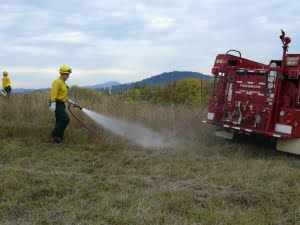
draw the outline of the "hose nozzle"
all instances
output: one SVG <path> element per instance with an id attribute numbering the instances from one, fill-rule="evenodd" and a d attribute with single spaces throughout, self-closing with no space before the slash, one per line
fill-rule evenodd
<path id="1" fill-rule="evenodd" d="M 80 108 L 78 109 L 82 110 L 82 107 L 76 104 L 73 104 L 74 109 L 75 108 Z"/>

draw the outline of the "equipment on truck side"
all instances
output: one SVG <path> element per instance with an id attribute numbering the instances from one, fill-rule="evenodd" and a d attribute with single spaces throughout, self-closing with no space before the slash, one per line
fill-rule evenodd
<path id="1" fill-rule="evenodd" d="M 285 36 L 285 32 L 283 30 L 279 38 L 283 44 L 283 54 L 281 60 L 271 60 L 269 64 L 265 64 L 242 58 L 241 52 L 234 50 L 230 50 L 225 54 L 221 54 L 217 55 L 214 65 L 211 71 L 214 76 L 214 84 L 213 93 L 209 101 L 207 119 L 202 122 L 215 125 L 222 129 L 215 132 L 216 136 L 232 139 L 235 134 L 255 134 L 275 137 L 277 140 L 277 150 L 296 154 L 300 154 L 300 61 L 300 54 L 287 54 L 289 45 L 291 39 Z"/>

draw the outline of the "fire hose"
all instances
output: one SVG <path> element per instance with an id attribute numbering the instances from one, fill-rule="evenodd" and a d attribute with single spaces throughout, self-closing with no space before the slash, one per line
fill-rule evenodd
<path id="1" fill-rule="evenodd" d="M 104 139 L 103 138 L 88 126 L 76 116 L 75 115 L 71 109 L 71 107 L 80 109 L 81 111 L 82 109 L 83 108 L 76 104 L 68 104 L 68 108 L 72 116 L 84 127 L 92 134 L 97 138 L 100 140 Z"/>

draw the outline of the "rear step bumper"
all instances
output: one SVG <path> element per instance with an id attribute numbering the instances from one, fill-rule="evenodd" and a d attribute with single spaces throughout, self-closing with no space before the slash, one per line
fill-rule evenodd
<path id="1" fill-rule="evenodd" d="M 234 130 L 240 131 L 246 133 L 260 134 L 274 137 L 278 138 L 285 139 L 291 138 L 291 136 L 286 134 L 283 134 L 275 132 L 268 132 L 260 131 L 252 129 L 246 128 L 235 126 L 224 124 L 218 124 L 212 121 L 208 120 L 202 120 L 203 124 L 204 123 L 210 124 L 225 128 L 229 129 Z"/>

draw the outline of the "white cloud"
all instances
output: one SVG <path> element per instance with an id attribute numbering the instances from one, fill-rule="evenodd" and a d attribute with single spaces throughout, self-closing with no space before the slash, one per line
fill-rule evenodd
<path id="1" fill-rule="evenodd" d="M 71 31 L 67 32 L 58 32 L 50 34 L 45 34 L 38 36 L 33 37 L 32 36 L 31 41 L 44 42 L 53 42 L 68 43 L 72 43 L 72 44 L 76 43 L 78 44 L 83 43 L 87 43 L 89 42 L 91 38 L 87 35 L 81 32 L 77 31 Z"/>
<path id="2" fill-rule="evenodd" d="M 166 29 L 172 27 L 174 25 L 174 21 L 176 21 L 172 18 L 162 16 L 158 16 L 156 17 L 148 18 L 148 22 L 150 26 L 151 27 L 155 29 Z"/>
<path id="3" fill-rule="evenodd" d="M 54 49 L 50 49 L 44 46 L 40 47 L 41 46 L 33 46 L 17 45 L 9 44 L 7 45 L 2 47 L 2 51 L 6 51 L 15 54 L 23 54 L 36 55 L 40 56 L 45 54 L 46 53 L 48 55 L 52 55 L 52 56 L 57 54 L 59 53 L 55 50 Z"/>
<path id="4" fill-rule="evenodd" d="M 156 7 L 152 5 L 147 5 L 139 3 L 135 5 L 135 8 L 138 14 L 143 18 L 145 22 L 145 26 L 149 26 L 150 29 L 167 29 L 172 27 L 175 25 L 176 19 L 171 16 L 170 14 L 171 10 L 166 10 L 166 8 Z"/>

